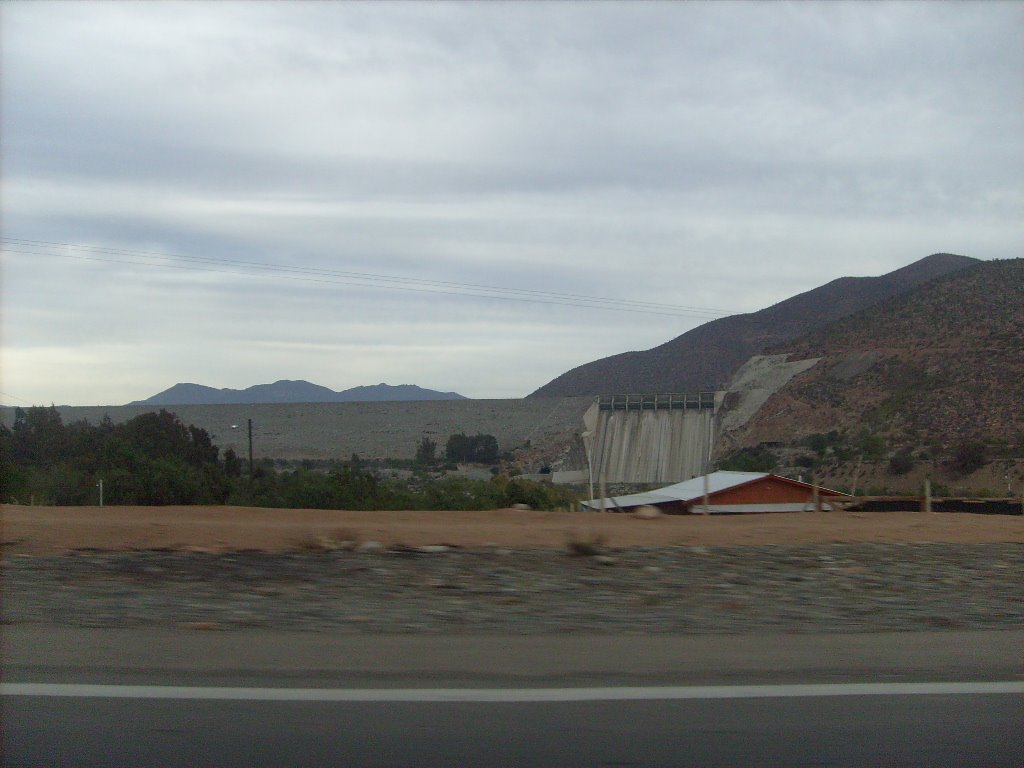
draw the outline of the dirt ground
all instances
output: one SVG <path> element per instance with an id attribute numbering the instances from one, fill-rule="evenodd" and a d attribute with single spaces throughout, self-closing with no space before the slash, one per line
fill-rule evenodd
<path id="1" fill-rule="evenodd" d="M 647 521 L 626 514 L 586 512 L 547 512 L 514 510 L 425 512 L 421 511 L 382 512 L 215 507 L 38 507 L 3 505 L 0 509 L 0 543 L 5 554 L 46 554 L 86 548 L 113 550 L 165 548 L 222 551 L 245 549 L 281 551 L 335 548 L 346 542 L 417 546 L 443 544 L 461 547 L 562 548 L 572 541 L 597 542 L 609 547 L 692 545 L 724 546 L 731 545 L 852 543 L 857 542 L 902 543 L 948 542 L 959 543 L 1024 542 L 1024 517 L 943 513 L 866 513 L 854 512 L 769 514 L 738 516 L 665 516 Z"/>

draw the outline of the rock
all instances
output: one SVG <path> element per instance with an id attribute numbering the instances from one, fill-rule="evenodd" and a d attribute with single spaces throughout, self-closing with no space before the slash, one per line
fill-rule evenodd
<path id="1" fill-rule="evenodd" d="M 646 520 L 658 518 L 662 516 L 662 512 L 658 507 L 651 505 L 644 505 L 635 509 L 633 515 L 638 519 L 642 519 Z"/>
<path id="2" fill-rule="evenodd" d="M 360 544 L 357 548 L 357 552 L 376 552 L 381 551 L 384 547 L 380 542 L 374 541 L 367 541 Z"/>
<path id="3" fill-rule="evenodd" d="M 417 551 L 426 554 L 438 554 L 448 552 L 451 548 L 446 545 L 425 545 L 417 547 Z"/>
<path id="4" fill-rule="evenodd" d="M 614 557 L 607 555 L 597 555 L 593 558 L 595 562 L 606 566 L 618 564 L 618 559 Z"/>
<path id="5" fill-rule="evenodd" d="M 335 551 L 340 549 L 340 543 L 329 536 L 322 535 L 317 537 L 315 547 L 326 552 Z"/>
<path id="6" fill-rule="evenodd" d="M 533 508 L 529 504 L 521 503 L 514 503 L 511 508 L 517 510 L 525 511 L 529 511 Z"/>
<path id="7" fill-rule="evenodd" d="M 597 541 L 574 540 L 567 543 L 567 547 L 569 554 L 576 556 L 594 556 L 600 554 L 601 550 L 601 543 Z"/>

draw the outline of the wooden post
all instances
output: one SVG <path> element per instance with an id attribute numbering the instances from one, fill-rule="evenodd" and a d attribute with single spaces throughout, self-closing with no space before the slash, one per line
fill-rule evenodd
<path id="1" fill-rule="evenodd" d="M 932 509 L 931 484 L 930 479 L 926 478 L 924 482 L 924 487 L 923 512 L 930 513 Z"/>
<path id="2" fill-rule="evenodd" d="M 816 513 L 820 513 L 822 510 L 819 489 L 816 482 L 816 478 L 813 474 L 811 479 L 812 485 L 812 490 L 813 508 Z"/>

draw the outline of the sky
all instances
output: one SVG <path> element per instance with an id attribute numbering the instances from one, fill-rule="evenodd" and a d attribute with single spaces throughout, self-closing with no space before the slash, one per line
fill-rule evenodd
<path id="1" fill-rule="evenodd" d="M 842 276 L 883 274 L 939 251 L 989 259 L 1022 257 L 1024 223 L 1024 3 L 702 3 L 12 2 L 1 4 L 0 209 L 2 216 L 0 403 L 114 405 L 148 397 L 181 381 L 234 388 L 299 378 L 338 390 L 371 383 L 412 384 L 476 398 L 520 398 L 575 366 L 619 352 L 654 347 L 714 318 L 760 309 Z"/>

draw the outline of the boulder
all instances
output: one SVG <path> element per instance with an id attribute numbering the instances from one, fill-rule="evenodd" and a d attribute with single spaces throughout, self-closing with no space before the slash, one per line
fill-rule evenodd
<path id="1" fill-rule="evenodd" d="M 661 511 L 658 507 L 651 505 L 643 505 L 635 509 L 634 516 L 639 519 L 655 519 L 661 517 L 663 513 Z"/>

